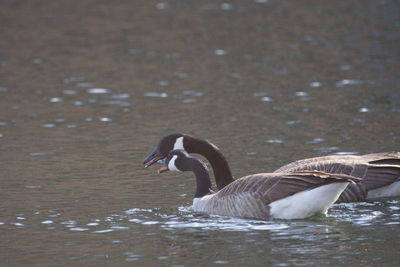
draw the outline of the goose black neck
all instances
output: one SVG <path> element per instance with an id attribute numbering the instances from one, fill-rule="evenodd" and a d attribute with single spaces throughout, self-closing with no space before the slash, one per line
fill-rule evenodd
<path id="1" fill-rule="evenodd" d="M 190 169 L 194 174 L 196 178 L 196 191 L 194 197 L 195 198 L 200 198 L 210 193 L 211 187 L 211 181 L 207 170 L 203 163 L 196 159 L 192 158 L 191 160 L 190 158 Z"/>
<path id="2" fill-rule="evenodd" d="M 230 168 L 227 161 L 223 155 L 217 147 L 207 140 L 203 140 L 199 139 L 189 136 L 185 136 L 184 142 L 185 150 L 189 153 L 196 153 L 201 155 L 205 157 L 210 163 L 212 167 L 214 174 L 218 190 L 223 188 L 230 183 L 234 181 Z"/>

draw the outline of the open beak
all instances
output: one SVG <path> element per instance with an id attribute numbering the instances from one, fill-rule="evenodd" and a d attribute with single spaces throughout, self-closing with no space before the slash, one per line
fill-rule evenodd
<path id="1" fill-rule="evenodd" d="M 158 172 L 159 174 L 169 171 L 168 166 L 164 165 L 158 169 Z"/>
<path id="2" fill-rule="evenodd" d="M 163 162 L 162 161 L 165 157 L 165 156 L 161 154 L 158 147 L 157 147 L 145 158 L 143 163 L 145 168 L 146 168 L 159 161 Z"/>

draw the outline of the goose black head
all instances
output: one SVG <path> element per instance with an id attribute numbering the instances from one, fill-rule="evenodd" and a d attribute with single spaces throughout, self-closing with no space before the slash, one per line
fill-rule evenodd
<path id="1" fill-rule="evenodd" d="M 157 161 L 165 159 L 170 151 L 179 149 L 180 150 L 185 150 L 184 145 L 183 143 L 185 135 L 180 133 L 175 133 L 162 137 L 158 144 L 150 154 L 145 158 L 143 163 L 146 168 L 157 162 Z"/>
<path id="2" fill-rule="evenodd" d="M 162 173 L 171 170 L 171 171 L 175 171 L 182 172 L 191 170 L 191 167 L 190 162 L 192 158 L 183 150 L 172 150 L 168 155 L 165 160 L 165 165 L 160 168 L 159 167 L 158 173 Z"/>

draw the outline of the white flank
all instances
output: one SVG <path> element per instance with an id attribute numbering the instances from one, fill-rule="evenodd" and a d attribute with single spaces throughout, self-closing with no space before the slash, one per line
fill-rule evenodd
<path id="1" fill-rule="evenodd" d="M 195 198 L 193 199 L 193 203 L 192 207 L 194 211 L 199 212 L 208 212 L 208 208 L 211 196 L 212 197 L 214 196 L 212 195 L 207 195 L 201 198 Z"/>
<path id="2" fill-rule="evenodd" d="M 314 189 L 300 192 L 293 195 L 277 201 L 275 201 L 269 204 L 270 210 L 270 214 L 272 218 L 283 219 L 300 219 L 304 218 L 309 217 L 317 213 L 325 214 L 330 206 L 335 202 L 346 187 L 350 183 L 346 182 L 340 183 L 333 183 L 326 185 L 321 186 Z"/>
<path id="3" fill-rule="evenodd" d="M 175 160 L 176 160 L 178 156 L 176 155 L 174 155 L 171 159 L 168 164 L 168 168 L 170 171 L 174 171 L 181 172 L 176 166 L 175 164 Z"/>
<path id="4" fill-rule="evenodd" d="M 386 186 L 376 189 L 368 191 L 367 198 L 368 200 L 373 199 L 387 197 L 391 197 L 400 195 L 400 181 L 398 181 Z"/>
<path id="5" fill-rule="evenodd" d="M 185 137 L 181 137 L 177 138 L 174 145 L 173 150 L 185 150 L 183 144 L 183 138 Z"/>

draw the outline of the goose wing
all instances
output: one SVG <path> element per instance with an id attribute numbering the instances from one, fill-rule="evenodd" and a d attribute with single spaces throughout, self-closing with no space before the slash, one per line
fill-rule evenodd
<path id="1" fill-rule="evenodd" d="M 310 158 L 293 162 L 282 167 L 275 171 L 277 173 L 287 173 L 305 170 L 316 170 L 329 173 L 346 174 L 363 179 L 359 182 L 348 186 L 337 201 L 342 202 L 365 201 L 367 198 L 368 191 L 386 186 L 400 180 L 400 152 L 386 152 L 384 153 L 376 153 L 359 156 L 349 155 L 336 155 L 321 157 Z"/>
<path id="2" fill-rule="evenodd" d="M 207 212 L 211 211 L 215 214 L 255 218 L 264 219 L 268 219 L 270 215 L 268 205 L 273 202 L 290 196 L 294 194 L 321 186 L 336 182 L 354 182 L 357 178 L 341 174 L 329 174 L 317 171 L 303 171 L 292 173 L 263 173 L 244 177 L 235 181 L 210 197 L 207 201 L 207 207 L 203 210 Z"/>
<path id="3" fill-rule="evenodd" d="M 218 192 L 217 196 L 221 198 L 231 195 L 240 194 L 242 193 L 255 194 L 263 197 L 263 203 L 268 204 L 274 201 L 281 199 L 299 192 L 312 189 L 317 187 L 323 185 L 335 182 L 351 182 L 358 181 L 358 179 L 349 175 L 339 174 L 331 174 L 319 171 L 297 171 L 299 172 L 285 173 L 263 173 L 246 176 L 235 181 L 228 186 Z"/>

